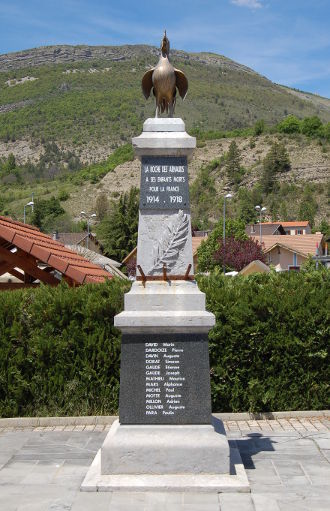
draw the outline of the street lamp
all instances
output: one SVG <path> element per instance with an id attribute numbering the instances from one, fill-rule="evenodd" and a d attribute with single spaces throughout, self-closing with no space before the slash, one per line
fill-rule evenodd
<path id="1" fill-rule="evenodd" d="M 259 223 L 260 241 L 260 245 L 262 242 L 262 230 L 261 221 L 262 213 L 264 213 L 265 212 L 267 208 L 266 207 L 262 207 L 258 205 L 254 207 L 258 212 L 259 210 Z"/>
<path id="2" fill-rule="evenodd" d="M 226 206 L 226 199 L 230 199 L 232 198 L 232 194 L 228 193 L 224 198 L 223 209 L 223 244 L 224 248 L 223 263 L 223 272 L 225 275 L 225 224 Z"/>
<path id="3" fill-rule="evenodd" d="M 87 231 L 86 246 L 87 250 L 88 248 L 89 243 L 90 225 L 90 221 L 92 218 L 96 218 L 97 215 L 94 213 L 93 213 L 89 215 L 86 212 L 82 211 L 81 211 L 80 215 L 83 217 L 87 219 Z"/>
<path id="4" fill-rule="evenodd" d="M 32 212 L 33 210 L 34 203 L 35 202 L 31 201 L 29 202 L 25 205 L 24 206 L 24 225 L 26 222 L 26 207 L 29 206 L 32 208 Z"/>

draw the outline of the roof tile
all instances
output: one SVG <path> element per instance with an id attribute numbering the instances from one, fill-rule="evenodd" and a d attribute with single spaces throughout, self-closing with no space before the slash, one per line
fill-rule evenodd
<path id="1" fill-rule="evenodd" d="M 25 252 L 30 254 L 40 261 L 46 263 L 63 274 L 71 278 L 77 283 L 81 284 L 84 282 L 103 282 L 104 280 L 114 278 L 111 274 L 83 257 L 75 252 L 67 248 L 61 243 L 55 240 L 50 236 L 40 232 L 37 228 L 14 220 L 8 217 L 0 216 L 0 237 L 16 246 Z"/>

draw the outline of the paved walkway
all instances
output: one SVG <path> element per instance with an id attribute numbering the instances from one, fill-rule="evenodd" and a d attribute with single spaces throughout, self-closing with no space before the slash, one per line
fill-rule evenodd
<path id="1" fill-rule="evenodd" d="M 304 418 L 267 420 L 225 421 L 228 438 L 236 440 L 251 484 L 251 494 L 151 493 L 80 493 L 79 488 L 86 472 L 105 437 L 109 426 L 97 425 L 56 426 L 25 428 L 0 428 L 0 511 L 203 511 L 330 511 L 330 444 L 329 421 L 323 417 Z"/>

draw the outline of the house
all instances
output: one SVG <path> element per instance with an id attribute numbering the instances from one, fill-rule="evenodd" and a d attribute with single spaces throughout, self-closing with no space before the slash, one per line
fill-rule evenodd
<path id="1" fill-rule="evenodd" d="M 311 234 L 311 227 L 308 221 L 292 221 L 290 222 L 265 222 L 254 224 L 250 224 L 246 226 L 245 231 L 248 236 L 253 237 L 260 236 L 260 225 L 262 238 L 265 235 L 302 235 Z"/>
<path id="2" fill-rule="evenodd" d="M 53 234 L 53 239 L 58 241 L 64 245 L 69 247 L 79 245 L 77 246 L 85 247 L 97 253 L 101 253 L 101 248 L 98 242 L 94 233 L 90 232 L 89 234 L 84 231 L 76 233 L 69 233 L 54 231 Z"/>
<path id="3" fill-rule="evenodd" d="M 251 237 L 260 236 L 260 225 L 261 227 L 261 231 L 262 237 L 265 235 L 285 235 L 286 233 L 281 223 L 264 222 L 260 224 L 259 223 L 255 224 L 250 224 L 245 227 L 245 231 L 247 235 Z"/>
<path id="4" fill-rule="evenodd" d="M 310 225 L 308 221 L 294 221 L 290 222 L 281 222 L 281 224 L 285 231 L 287 235 L 302 235 L 311 234 L 312 230 Z"/>
<path id="5" fill-rule="evenodd" d="M 36 287 L 42 282 L 56 287 L 63 279 L 71 286 L 79 285 L 87 283 L 99 283 L 114 278 L 109 272 L 92 263 L 82 256 L 64 246 L 62 243 L 41 232 L 36 227 L 16 221 L 8 217 L 0 216 L 0 275 L 2 282 L 0 280 L 0 290 L 15 289 L 22 287 Z M 5 274 L 9 274 L 8 279 L 4 278 Z"/>
<path id="6" fill-rule="evenodd" d="M 308 256 L 323 255 L 325 247 L 324 237 L 322 233 L 318 233 L 314 234 L 307 234 L 300 236 L 287 236 L 269 235 L 263 236 L 262 240 L 264 247 L 264 252 L 267 257 L 267 263 L 276 267 L 279 271 L 292 270 L 299 270 L 302 264 L 308 260 Z M 258 235 L 254 239 L 259 240 Z"/>

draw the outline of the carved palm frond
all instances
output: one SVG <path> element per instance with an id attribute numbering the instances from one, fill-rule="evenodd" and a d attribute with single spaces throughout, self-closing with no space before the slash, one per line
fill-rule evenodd
<path id="1" fill-rule="evenodd" d="M 159 241 L 154 250 L 154 263 L 150 271 L 159 270 L 163 268 L 164 263 L 169 269 L 175 265 L 180 251 L 184 246 L 186 242 L 188 233 L 189 223 L 187 215 L 180 210 L 171 224 L 168 225 L 163 236 Z"/>

